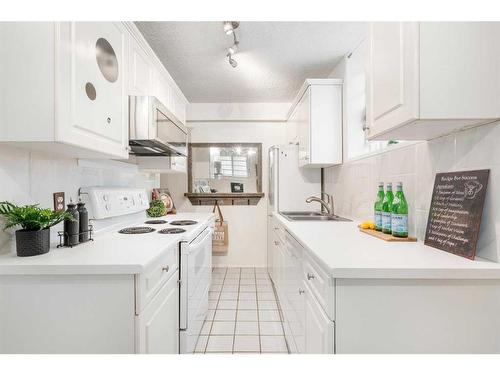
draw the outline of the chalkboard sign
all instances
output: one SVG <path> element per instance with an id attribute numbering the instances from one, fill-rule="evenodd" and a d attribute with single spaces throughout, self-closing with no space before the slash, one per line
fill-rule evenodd
<path id="1" fill-rule="evenodd" d="M 477 170 L 460 172 L 442 173 L 436 174 L 425 239 L 425 244 L 470 259 L 474 259 L 475 255 L 488 179 L 490 170 Z"/>

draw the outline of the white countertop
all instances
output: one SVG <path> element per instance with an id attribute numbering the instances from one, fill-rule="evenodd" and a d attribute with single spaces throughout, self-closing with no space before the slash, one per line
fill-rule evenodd
<path id="1" fill-rule="evenodd" d="M 173 227 L 168 224 L 158 225 L 147 225 L 142 222 L 135 222 L 134 225 L 151 226 L 155 228 L 156 232 L 146 234 L 128 235 L 116 233 L 124 224 L 96 236 L 94 241 L 90 241 L 71 248 L 58 248 L 52 247 L 47 254 L 30 257 L 18 257 L 13 253 L 5 253 L 0 255 L 0 275 L 43 274 L 134 274 L 141 273 L 152 262 L 175 244 L 201 232 L 213 218 L 213 213 L 184 213 L 175 215 L 168 215 L 161 218 L 168 221 L 189 219 L 199 221 L 196 225 L 182 227 L 188 231 L 182 234 L 166 235 L 157 233 L 158 230 L 168 227 Z"/>
<path id="2" fill-rule="evenodd" d="M 337 278 L 380 278 L 443 279 L 500 279 L 500 264 L 476 257 L 474 261 L 439 250 L 425 245 L 421 242 L 388 242 L 358 231 L 357 222 L 320 222 L 290 221 L 280 215 L 275 215 L 293 237 L 306 247 L 313 256 L 329 270 L 332 277 Z"/>

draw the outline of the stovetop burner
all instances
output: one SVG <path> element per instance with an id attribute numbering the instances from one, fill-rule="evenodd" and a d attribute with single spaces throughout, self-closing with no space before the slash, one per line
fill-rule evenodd
<path id="1" fill-rule="evenodd" d="M 154 224 L 152 225 L 159 224 L 166 224 L 167 222 L 166 220 L 158 219 L 153 219 L 155 220 L 151 220 L 145 221 L 145 224 L 151 224 L 149 225 Z"/>
<path id="2" fill-rule="evenodd" d="M 186 232 L 186 230 L 181 228 L 167 228 L 162 230 L 161 230 L 157 233 L 166 234 L 177 234 L 181 233 Z"/>
<path id="3" fill-rule="evenodd" d="M 172 225 L 176 225 L 180 226 L 191 225 L 197 224 L 199 222 L 192 220 L 179 220 L 177 221 L 173 221 L 169 223 Z"/>
<path id="4" fill-rule="evenodd" d="M 141 234 L 153 232 L 155 231 L 155 229 L 150 227 L 128 227 L 120 230 L 119 229 L 119 233 L 124 234 Z"/>

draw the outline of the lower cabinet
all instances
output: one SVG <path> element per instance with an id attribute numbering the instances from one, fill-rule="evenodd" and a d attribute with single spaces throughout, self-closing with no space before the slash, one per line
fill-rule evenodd
<path id="1" fill-rule="evenodd" d="M 334 353 L 334 323 L 330 320 L 314 297 L 311 290 L 306 286 L 304 284 L 305 306 L 305 353 L 310 354 L 323 354 Z"/>
<path id="2" fill-rule="evenodd" d="M 150 303 L 138 317 L 138 352 L 149 354 L 175 354 L 179 352 L 179 293 L 178 282 L 179 276 L 177 271 L 161 289 Z"/>
<path id="3" fill-rule="evenodd" d="M 311 288 L 311 273 L 306 265 L 308 257 L 304 248 L 291 234 L 287 232 L 275 218 L 270 218 L 269 229 L 268 267 L 271 278 L 276 288 L 284 320 L 285 334 L 291 353 L 328 354 L 334 354 L 334 323 L 324 311 L 324 304 L 319 301 Z M 316 268 L 314 274 L 321 275 Z M 329 288 L 333 288 L 333 285 L 329 284 Z"/>

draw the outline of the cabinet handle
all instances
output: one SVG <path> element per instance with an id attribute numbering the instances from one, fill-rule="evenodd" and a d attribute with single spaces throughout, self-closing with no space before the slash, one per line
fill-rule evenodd
<path id="1" fill-rule="evenodd" d="M 310 280 L 314 279 L 315 277 L 313 274 L 309 273 L 307 273 L 307 279 Z"/>
<path id="2" fill-rule="evenodd" d="M 279 230 L 279 227 L 275 227 L 274 230 Z"/>
<path id="3" fill-rule="evenodd" d="M 110 116 L 109 118 L 108 116 L 106 120 L 108 124 L 110 124 L 112 120 L 111 120 Z"/>
<path id="4" fill-rule="evenodd" d="M 274 243 L 277 247 L 280 243 L 279 241 L 274 241 Z"/>
<path id="5" fill-rule="evenodd" d="M 169 271 L 169 266 L 168 265 L 164 267 L 163 266 L 162 271 L 167 272 Z"/>
<path id="6" fill-rule="evenodd" d="M 301 295 L 305 293 L 305 290 L 304 289 L 300 289 L 298 290 L 299 294 L 300 295 Z"/>

